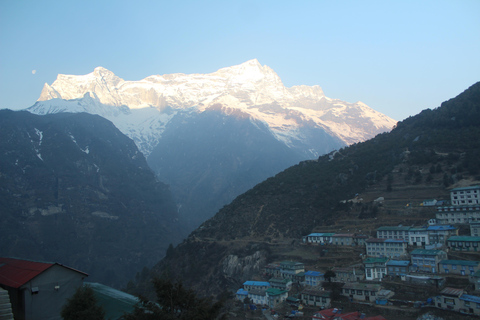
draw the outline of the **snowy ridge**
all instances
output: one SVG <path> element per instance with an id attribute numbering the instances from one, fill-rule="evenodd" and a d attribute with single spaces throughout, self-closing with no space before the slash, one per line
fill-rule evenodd
<path id="1" fill-rule="evenodd" d="M 219 104 L 225 109 L 238 109 L 252 118 L 266 123 L 276 138 L 289 146 L 303 139 L 302 130 L 311 127 L 319 128 L 349 144 L 366 140 L 382 132 L 388 131 L 395 125 L 396 121 L 370 108 L 362 102 L 350 103 L 326 97 L 321 87 L 300 85 L 287 88 L 275 72 L 267 66 L 262 66 L 257 60 L 253 59 L 239 65 L 223 68 L 209 74 L 181 74 L 153 75 L 139 81 L 125 81 L 106 69 L 98 66 L 91 74 L 77 76 L 73 75 L 59 75 L 52 85 L 45 84 L 37 103 L 27 110 L 39 114 L 62 112 L 86 112 L 100 115 L 110 120 L 124 133 L 131 137 L 146 156 L 151 152 L 169 121 L 179 112 L 202 112 Z"/>

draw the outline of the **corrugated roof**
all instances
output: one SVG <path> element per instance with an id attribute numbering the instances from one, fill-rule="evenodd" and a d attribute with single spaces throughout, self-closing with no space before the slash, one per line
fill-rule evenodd
<path id="1" fill-rule="evenodd" d="M 348 282 L 344 284 L 343 288 L 351 289 L 368 290 L 380 290 L 382 285 L 378 284 L 362 283 L 356 282 Z"/>
<path id="2" fill-rule="evenodd" d="M 130 313 L 134 311 L 135 304 L 139 302 L 138 298 L 134 296 L 99 283 L 91 283 L 87 282 L 83 285 L 89 287 L 93 289 L 96 298 L 99 305 L 104 309 L 105 313 L 106 319 L 119 319 L 126 313 Z"/>
<path id="3" fill-rule="evenodd" d="M 273 296 L 283 294 L 287 292 L 288 291 L 278 289 L 276 288 L 270 288 L 266 290 L 266 292 L 269 296 Z"/>
<path id="4" fill-rule="evenodd" d="M 387 266 L 408 266 L 410 263 L 410 261 L 406 260 L 391 260 L 386 263 Z"/>
<path id="5" fill-rule="evenodd" d="M 10 287 L 14 288 L 18 288 L 31 280 L 46 270 L 54 265 L 53 263 L 46 263 L 23 260 L 16 259 L 10 258 L 0 258 L 0 284 Z"/>
<path id="6" fill-rule="evenodd" d="M 306 273 L 305 271 L 305 276 L 316 276 L 316 277 L 324 275 L 323 274 L 323 273 L 316 271 L 307 271 Z"/>
<path id="7" fill-rule="evenodd" d="M 445 287 L 440 293 L 440 294 L 450 296 L 454 296 L 459 297 L 463 294 L 464 290 L 462 289 L 458 289 L 449 287 Z"/>
<path id="8" fill-rule="evenodd" d="M 236 294 L 239 295 L 248 295 L 248 291 L 243 289 L 244 288 L 239 288 L 241 289 L 237 290 Z"/>
<path id="9" fill-rule="evenodd" d="M 310 234 L 306 237 L 311 236 L 320 236 L 318 237 L 324 236 L 328 236 L 326 237 L 330 236 L 330 237 L 336 233 L 312 233 Z"/>
<path id="10" fill-rule="evenodd" d="M 480 189 L 480 185 L 474 185 L 476 186 L 463 187 L 455 188 L 450 190 L 451 192 L 454 191 L 471 190 Z"/>
<path id="11" fill-rule="evenodd" d="M 0 284 L 10 287 L 14 288 L 18 288 L 25 284 L 34 278 L 54 265 L 58 265 L 89 276 L 85 273 L 63 265 L 56 263 L 49 263 L 26 260 L 20 259 L 0 257 Z"/>
<path id="12" fill-rule="evenodd" d="M 423 255 L 431 255 L 435 256 L 440 254 L 441 253 L 445 253 L 444 251 L 440 250 L 436 250 L 420 249 L 416 249 L 411 252 L 411 255 L 418 255 L 416 254 Z"/>
<path id="13" fill-rule="evenodd" d="M 307 288 L 309 289 L 305 289 L 301 292 L 304 294 L 313 295 L 323 297 L 330 297 L 331 293 L 331 291 L 326 291 L 326 290 Z"/>
<path id="14" fill-rule="evenodd" d="M 440 264 L 456 265 L 473 266 L 478 266 L 480 263 L 479 261 L 458 260 L 443 260 L 439 262 L 441 263 Z"/>
<path id="15" fill-rule="evenodd" d="M 480 297 L 478 296 L 476 296 L 464 294 L 459 298 L 461 300 L 474 302 L 476 303 L 480 303 Z"/>
<path id="16" fill-rule="evenodd" d="M 456 228 L 450 225 L 433 225 L 435 226 L 430 226 L 426 229 L 429 230 L 437 231 L 450 230 L 455 230 Z"/>
<path id="17" fill-rule="evenodd" d="M 468 236 L 453 236 L 449 238 L 448 237 L 448 241 L 459 241 L 476 242 L 480 242 L 480 237 Z"/>
<path id="18" fill-rule="evenodd" d="M 258 286 L 270 286 L 270 283 L 269 282 L 253 281 L 247 281 L 243 283 L 243 285 Z"/>
<path id="19" fill-rule="evenodd" d="M 363 261 L 363 264 L 371 263 L 375 263 L 379 262 L 381 263 L 385 263 L 390 259 L 386 257 L 374 258 L 376 257 L 369 257 Z"/>

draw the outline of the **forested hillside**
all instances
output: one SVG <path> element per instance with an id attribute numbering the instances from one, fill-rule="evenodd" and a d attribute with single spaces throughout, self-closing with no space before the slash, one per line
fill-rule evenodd
<path id="1" fill-rule="evenodd" d="M 304 161 L 259 184 L 220 210 L 215 216 L 204 223 L 176 248 L 170 248 L 168 256 L 150 271 L 138 276 L 138 284 L 129 288 L 133 291 L 148 291 L 148 278 L 166 271 L 206 294 L 217 294 L 224 290 L 236 289 L 240 283 L 246 279 L 261 276 L 263 265 L 278 258 L 279 244 L 286 241 L 293 243 L 313 230 L 342 228 L 338 221 L 347 217 L 353 226 L 366 218 L 366 234 L 381 223 L 381 219 L 399 218 L 408 219 L 409 212 L 403 209 L 406 203 L 388 209 L 379 207 L 370 202 L 354 204 L 345 200 L 352 199 L 370 190 L 381 190 L 387 197 L 398 198 L 396 187 L 401 181 L 402 188 L 413 188 L 418 197 L 423 196 L 422 190 L 432 190 L 441 195 L 448 194 L 447 188 L 456 183 L 470 183 L 480 178 L 480 122 L 480 83 L 476 83 L 457 97 L 445 102 L 436 110 L 426 110 L 401 122 L 389 133 L 381 134 L 368 141 L 350 146 L 321 157 L 316 161 Z M 422 214 L 414 219 L 423 219 Z"/>

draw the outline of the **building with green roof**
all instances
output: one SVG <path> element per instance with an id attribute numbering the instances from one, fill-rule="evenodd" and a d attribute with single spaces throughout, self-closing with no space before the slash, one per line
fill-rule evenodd
<path id="1" fill-rule="evenodd" d="M 447 259 L 447 252 L 440 250 L 416 249 L 410 253 L 412 265 L 412 271 L 422 272 L 437 273 L 440 271 L 438 265 L 441 260 Z"/>
<path id="2" fill-rule="evenodd" d="M 381 280 L 386 274 L 386 264 L 389 259 L 389 258 L 384 257 L 374 258 L 371 257 L 364 260 L 363 262 L 365 269 L 365 276 L 366 280 Z"/>
<path id="3" fill-rule="evenodd" d="M 453 236 L 447 239 L 447 245 L 451 250 L 456 251 L 468 251 L 475 252 L 479 251 L 480 239 L 480 237 L 466 236 Z"/>
<path id="4" fill-rule="evenodd" d="M 93 289 L 96 298 L 99 305 L 104 309 L 105 313 L 105 319 L 112 320 L 123 319 L 124 313 L 130 313 L 134 311 L 134 307 L 140 301 L 137 297 L 104 285 L 99 283 L 84 282 L 84 285 L 89 287 Z"/>
<path id="5" fill-rule="evenodd" d="M 288 293 L 287 291 L 274 288 L 270 288 L 266 290 L 267 303 L 270 308 L 273 308 L 284 301 L 288 298 Z"/>
<path id="6" fill-rule="evenodd" d="M 469 275 L 473 276 L 480 268 L 480 261 L 456 260 L 443 260 L 439 262 L 440 272 L 447 274 L 465 275 L 465 276 Z"/>

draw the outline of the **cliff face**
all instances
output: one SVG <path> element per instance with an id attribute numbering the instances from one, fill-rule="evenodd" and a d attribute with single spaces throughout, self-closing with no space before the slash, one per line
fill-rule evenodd
<path id="1" fill-rule="evenodd" d="M 169 244 L 181 241 L 186 232 L 178 222 L 176 207 L 167 186 L 158 181 L 133 142 L 114 127 L 112 123 L 100 117 L 87 114 L 60 114 L 39 116 L 26 112 L 14 112 L 6 110 L 0 112 L 0 214 L 2 222 L 0 229 L 0 255 L 59 262 L 89 273 L 91 281 L 100 281 L 106 284 L 118 286 L 132 278 L 135 273 L 146 265 L 150 265 L 162 258 Z"/>

